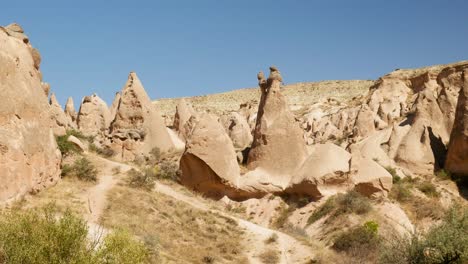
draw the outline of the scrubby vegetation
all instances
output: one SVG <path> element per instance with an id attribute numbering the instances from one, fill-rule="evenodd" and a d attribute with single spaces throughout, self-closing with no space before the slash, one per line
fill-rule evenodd
<path id="1" fill-rule="evenodd" d="M 81 157 L 81 158 L 76 159 L 74 163 L 71 165 L 66 165 L 66 164 L 62 166 L 62 174 L 61 172 L 62 177 L 67 177 L 72 176 L 84 181 L 96 181 L 98 172 L 97 168 L 86 158 L 85 157 Z"/>
<path id="2" fill-rule="evenodd" d="M 48 206 L 41 211 L 9 212 L 0 215 L 0 263 L 36 263 L 40 264 L 79 263 L 103 263 L 120 263 L 124 264 L 137 263 L 146 263 L 147 257 L 147 251 L 143 244 L 135 240 L 123 231 L 114 232 L 106 236 L 101 243 L 98 239 L 88 240 L 88 228 L 84 220 L 67 211 L 62 215 L 58 215 L 52 206 Z"/>
<path id="3" fill-rule="evenodd" d="M 426 234 L 414 234 L 410 237 L 399 237 L 391 239 L 386 242 L 379 261 L 384 264 L 397 263 L 413 263 L 417 264 L 428 263 L 468 263 L 468 212 L 467 207 L 455 206 L 450 209 L 441 223 L 433 227 Z"/>
<path id="4" fill-rule="evenodd" d="M 327 215 L 329 215 L 329 219 L 332 219 L 344 214 L 348 214 L 352 213 L 360 215 L 368 213 L 372 209 L 372 205 L 367 197 L 363 196 L 355 191 L 350 191 L 344 194 L 338 194 L 329 198 L 323 205 L 316 209 L 312 215 L 308 218 L 308 224 L 313 224 L 313 223 Z"/>
<path id="5" fill-rule="evenodd" d="M 153 189 L 155 185 L 156 175 L 154 169 L 148 168 L 142 172 L 132 169 L 127 172 L 128 178 L 127 182 L 130 187 L 134 188 L 138 188 L 142 189 L 149 190 Z"/>
<path id="6" fill-rule="evenodd" d="M 280 252 L 276 251 L 278 250 L 271 249 L 269 249 L 267 250 L 261 254 L 260 254 L 259 258 L 261 259 L 262 263 L 269 264 L 275 264 L 279 263 L 280 259 Z"/>
<path id="7" fill-rule="evenodd" d="M 362 225 L 353 228 L 338 235 L 334 240 L 332 248 L 340 252 L 344 252 L 355 258 L 366 259 L 378 249 L 380 241 L 380 238 L 378 234 L 378 224 L 373 221 L 368 221 Z"/>
<path id="8" fill-rule="evenodd" d="M 73 143 L 68 141 L 68 137 L 72 135 L 73 136 L 77 137 L 78 139 L 85 140 L 89 142 L 92 142 L 93 138 L 84 136 L 80 131 L 74 130 L 67 130 L 65 135 L 59 136 L 56 137 L 56 141 L 59 148 L 63 156 L 67 156 L 74 153 L 79 153 L 80 149 Z"/>
<path id="9" fill-rule="evenodd" d="M 435 186 L 435 185 L 428 181 L 425 181 L 417 185 L 418 190 L 419 190 L 425 194 L 426 196 L 431 197 L 437 198 L 441 196 L 440 195 Z"/>
<path id="10" fill-rule="evenodd" d="M 90 143 L 89 148 L 89 150 L 93 152 L 106 158 L 110 158 L 114 156 L 115 155 L 115 151 L 109 147 L 108 146 L 100 147 L 93 143 Z"/>
<path id="11" fill-rule="evenodd" d="M 109 193 L 109 203 L 102 217 L 104 226 L 114 229 L 123 228 L 138 236 L 145 244 L 150 251 L 151 263 L 205 263 L 209 260 L 215 263 L 248 263 L 244 255 L 245 250 L 242 244 L 243 232 L 238 226 L 238 222 L 210 211 L 201 211 L 163 194 L 122 186 L 118 186 Z"/>

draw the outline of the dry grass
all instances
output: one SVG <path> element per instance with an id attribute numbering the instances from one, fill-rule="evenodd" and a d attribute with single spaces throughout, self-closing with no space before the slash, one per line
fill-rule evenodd
<path id="1" fill-rule="evenodd" d="M 235 221 L 212 213 L 195 209 L 184 203 L 175 201 L 170 197 L 157 193 L 134 189 L 123 186 L 117 186 L 108 195 L 109 203 L 103 215 L 102 220 L 103 225 L 109 228 L 125 228 L 142 239 L 148 247 L 160 252 L 158 256 L 153 255 L 153 262 L 159 260 L 165 263 L 242 263 L 246 261 L 242 244 L 243 234 Z"/>
<path id="2" fill-rule="evenodd" d="M 299 109 L 303 106 L 308 106 L 319 101 L 319 99 L 330 98 L 330 97 L 342 102 L 350 100 L 354 97 L 365 94 L 374 83 L 373 81 L 359 80 L 353 80 L 349 81 L 332 81 L 310 82 L 298 83 L 285 85 L 283 88 L 283 93 L 287 99 L 289 104 L 292 109 Z M 238 110 L 241 103 L 253 102 L 255 109 L 260 97 L 260 92 L 258 88 L 246 88 L 234 90 L 227 92 L 186 98 L 193 106 L 196 111 L 203 111 L 208 110 L 216 114 L 220 114 L 226 112 Z M 171 118 L 174 116 L 176 106 L 180 98 L 171 98 L 169 99 L 160 99 L 153 102 L 156 105 L 163 115 Z"/>
<path id="3" fill-rule="evenodd" d="M 276 250 L 272 249 L 269 249 L 267 250 L 261 254 L 260 255 L 259 257 L 262 262 L 262 263 L 269 264 L 275 264 L 279 263 L 280 259 L 280 252 Z"/>

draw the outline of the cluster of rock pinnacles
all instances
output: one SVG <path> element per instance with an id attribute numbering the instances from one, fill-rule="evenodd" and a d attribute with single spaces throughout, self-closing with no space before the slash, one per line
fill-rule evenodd
<path id="1" fill-rule="evenodd" d="M 34 192 L 53 184 L 60 178 L 61 157 L 54 136 L 63 135 L 70 129 L 77 129 L 87 136 L 93 136 L 95 145 L 112 149 L 117 160 L 133 161 L 143 157 L 155 148 L 165 151 L 175 149 L 183 152 L 180 159 L 181 183 L 214 198 L 228 197 L 237 200 L 260 197 L 270 193 L 306 196 L 316 199 L 338 192 L 353 189 L 367 196 L 385 196 L 392 187 L 392 176 L 385 168 L 392 167 L 400 176 L 431 173 L 442 167 L 465 177 L 468 173 L 468 63 L 460 63 L 441 68 L 429 68 L 421 72 L 395 71 L 379 79 L 360 103 L 335 107 L 336 111 L 325 113 L 321 108 L 310 108 L 309 113 L 299 118 L 294 115 L 281 91 L 282 77 L 277 67 L 270 67 L 270 74 L 267 80 L 262 72 L 257 75 L 261 94 L 258 108 L 241 106 L 239 110 L 218 116 L 208 113 L 195 111 L 188 101 L 181 99 L 174 118 L 172 128 L 167 127 L 157 108 L 153 105 L 136 74 L 132 72 L 121 92 L 117 93 L 111 107 L 95 94 L 83 98 L 78 112 L 75 111 L 73 100 L 69 98 L 63 111 L 54 94 L 49 97 L 50 85 L 42 81 L 40 53 L 32 47 L 22 28 L 15 24 L 0 28 L 0 89 L 3 99 L 0 109 L 0 170 L 3 178 L 0 184 L 0 201 L 11 201 L 27 193 Z"/>

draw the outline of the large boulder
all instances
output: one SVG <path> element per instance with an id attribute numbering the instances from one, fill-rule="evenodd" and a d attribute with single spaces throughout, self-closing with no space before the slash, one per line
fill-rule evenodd
<path id="1" fill-rule="evenodd" d="M 41 75 L 38 69 L 37 61 L 34 60 L 32 46 L 23 38 L 19 38 L 11 32 L 23 34 L 19 26 L 10 26 L 6 28 L 0 27 L 0 93 L 2 97 L 0 108 L 0 202 L 11 201 L 28 193 L 33 193 L 53 184 L 60 178 L 60 171 L 61 155 L 59 151 L 53 134 L 47 97 L 41 87 Z"/>
<path id="2" fill-rule="evenodd" d="M 232 197 L 239 184 L 240 169 L 237 163 L 235 150 L 229 137 L 222 126 L 218 122 L 216 118 L 208 114 L 203 114 L 198 117 L 193 117 L 188 121 L 186 125 L 191 127 L 186 144 L 186 149 L 181 158 L 180 163 L 180 167 L 182 174 L 180 179 L 182 184 L 197 191 L 201 192 L 208 196 L 219 199 L 226 195 Z"/>
<path id="3" fill-rule="evenodd" d="M 173 142 L 165 126 L 164 121 L 157 110 L 151 102 L 135 72 L 131 72 L 126 83 L 121 92 L 120 98 L 114 119 L 111 124 L 110 129 L 110 135 L 112 143 L 112 147 L 118 154 L 122 160 L 133 160 L 139 156 L 146 155 L 154 148 L 158 148 L 162 151 L 166 151 L 175 147 Z"/>
<path id="4" fill-rule="evenodd" d="M 446 169 L 451 172 L 459 175 L 468 176 L 468 68 L 463 73 L 463 85 L 460 90 L 454 123 L 450 138 L 445 166 Z"/>
<path id="5" fill-rule="evenodd" d="M 89 136 L 103 136 L 107 131 L 109 127 L 111 120 L 110 112 L 107 105 L 100 97 L 95 94 L 89 96 L 85 96 L 82 101 L 79 111 L 77 119 L 77 124 L 79 129 L 84 135 Z"/>
<path id="6" fill-rule="evenodd" d="M 369 158 L 363 156 L 357 151 L 352 153 L 350 170 L 351 180 L 354 186 L 355 190 L 364 195 L 370 197 L 377 197 L 386 196 L 391 189 L 393 180 L 392 176 L 388 171 L 375 161 Z"/>
<path id="7" fill-rule="evenodd" d="M 52 93 L 49 103 L 50 105 L 51 118 L 55 121 L 55 125 L 53 126 L 54 134 L 57 135 L 64 135 L 69 127 L 70 123 L 62 108 L 58 102 L 54 93 Z"/>
<path id="8" fill-rule="evenodd" d="M 290 110 L 285 98 L 281 93 L 280 88 L 282 82 L 282 78 L 279 71 L 274 67 L 270 67 L 270 75 L 266 81 L 262 72 L 258 74 L 259 85 L 261 90 L 261 96 L 254 134 L 252 146 L 248 156 L 248 168 L 252 170 L 261 170 L 270 175 L 270 180 L 284 187 L 288 184 L 295 170 L 300 166 L 307 156 L 306 146 L 303 137 L 303 133 L 299 125 L 295 120 L 294 116 Z"/>
<path id="9" fill-rule="evenodd" d="M 330 143 L 315 145 L 310 156 L 306 160 L 301 167 L 295 174 L 291 181 L 289 186 L 286 190 L 287 193 L 309 196 L 319 200 L 321 197 L 335 194 L 340 191 L 345 190 L 349 185 L 348 179 L 349 165 L 351 154 L 337 145 Z"/>

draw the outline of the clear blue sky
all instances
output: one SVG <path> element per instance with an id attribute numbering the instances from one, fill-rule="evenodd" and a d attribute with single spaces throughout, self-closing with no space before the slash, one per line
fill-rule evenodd
<path id="1" fill-rule="evenodd" d="M 41 66 L 45 81 L 50 83 L 62 105 L 68 96 L 73 96 L 77 105 L 83 96 L 96 92 L 109 103 L 116 92 L 122 88 L 130 71 L 136 71 L 151 98 L 190 96 L 256 86 L 256 73 L 272 64 L 278 66 L 286 83 L 339 79 L 374 79 L 394 69 L 447 63 L 468 59 L 468 0 L 391 0 L 344 0 L 340 1 L 326 0 L 255 0 L 119 1 L 82 0 L 78 1 L 7 1 L 1 4 L 0 25 L 18 22 L 23 26 L 33 45 L 39 49 L 43 58 Z"/>

